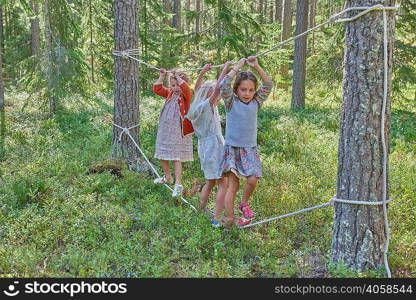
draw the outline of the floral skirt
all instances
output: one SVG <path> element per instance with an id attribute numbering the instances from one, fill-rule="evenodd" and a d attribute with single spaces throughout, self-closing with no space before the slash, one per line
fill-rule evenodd
<path id="1" fill-rule="evenodd" d="M 260 157 L 257 147 L 236 147 L 229 145 L 225 145 L 224 153 L 224 157 L 221 164 L 221 173 L 233 172 L 237 177 L 242 178 L 252 176 L 254 176 L 258 178 L 262 177 L 262 170 L 261 166 Z"/>
<path id="2" fill-rule="evenodd" d="M 193 152 L 192 135 L 188 135 L 182 138 L 182 124 L 179 107 L 176 101 L 170 100 L 164 106 L 160 114 L 158 131 L 157 132 L 155 158 L 170 161 L 179 161 L 184 162 L 189 161 L 193 161 Z"/>

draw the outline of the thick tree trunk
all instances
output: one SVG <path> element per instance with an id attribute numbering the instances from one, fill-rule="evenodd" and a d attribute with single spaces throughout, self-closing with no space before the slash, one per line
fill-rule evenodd
<path id="1" fill-rule="evenodd" d="M 3 56 L 3 46 L 2 48 L 3 42 L 3 17 L 2 19 L 3 12 L 3 7 L 1 3 L 0 4 L 0 12 L 1 16 L 0 21 L 1 19 L 0 26 L 0 161 L 3 161 L 5 157 L 5 145 L 6 127 L 5 120 L 5 101 L 4 93 L 3 70 L 2 66 Z"/>
<path id="2" fill-rule="evenodd" d="M 120 57 L 115 57 L 115 82 L 114 105 L 114 123 L 123 127 L 130 127 L 139 124 L 138 74 L 138 63 L 131 59 L 127 59 Z M 136 0 L 118 0 L 114 2 L 115 28 L 114 34 L 115 38 L 115 49 L 119 51 L 130 49 L 136 49 L 138 40 L 137 29 L 137 16 L 138 12 Z M 113 127 L 112 148 L 112 156 L 114 157 L 126 159 L 130 169 L 135 170 L 146 170 L 145 166 L 139 159 L 139 152 L 130 138 L 124 133 L 120 143 L 118 143 L 118 139 L 121 132 L 119 128 Z M 138 137 L 139 135 L 139 127 L 130 130 L 130 133 L 139 145 Z"/>
<path id="3" fill-rule="evenodd" d="M 288 39 L 291 33 L 292 19 L 292 0 L 284 0 L 283 13 L 283 24 L 282 29 L 281 40 L 283 41 Z M 288 76 L 288 65 L 289 64 L 285 63 L 280 66 L 280 74 L 284 77 Z M 287 44 L 282 47 L 286 49 L 290 46 Z"/>
<path id="4" fill-rule="evenodd" d="M 274 9 L 274 1 L 272 1 L 274 0 L 270 1 L 269 6 L 269 22 L 272 23 L 273 23 L 274 19 L 274 14 L 275 16 Z"/>
<path id="5" fill-rule="evenodd" d="M 32 1 L 32 6 L 33 12 L 35 16 L 31 21 L 31 52 L 32 56 L 34 56 L 39 57 L 40 53 L 40 34 L 39 19 L 38 15 L 39 13 L 38 4 L 34 1 Z"/>
<path id="6" fill-rule="evenodd" d="M 295 40 L 294 64 L 293 73 L 292 95 L 291 108 L 294 110 L 299 109 L 303 109 L 305 106 L 305 88 L 306 66 L 307 35 L 306 35 Z M 297 0 L 296 11 L 296 31 L 295 35 L 299 35 L 308 29 L 308 0 Z"/>
<path id="7" fill-rule="evenodd" d="M 280 25 L 282 22 L 282 14 L 283 8 L 282 3 L 283 5 L 283 0 L 275 0 L 275 22 L 279 23 Z"/>
<path id="8" fill-rule="evenodd" d="M 366 201 L 383 201 L 383 150 L 381 138 L 381 118 L 383 98 L 383 78 L 384 74 L 383 41 L 383 17 L 381 11 L 373 11 L 352 22 L 346 23 L 345 42 L 343 97 L 343 103 L 340 128 L 338 176 L 337 181 L 337 198 L 342 199 Z M 349 267 L 356 270 L 375 269 L 383 267 L 383 251 L 386 240 L 382 206 L 355 205 L 336 203 L 332 247 L 332 261 L 337 262 L 343 262 Z M 390 96 L 392 60 L 394 33 L 394 17 L 392 12 L 387 11 L 388 27 L 388 98 L 385 119 L 385 139 L 388 146 L 389 134 Z M 380 3 L 386 6 L 393 6 L 395 1 L 349 0 L 346 7 L 359 6 L 372 6 Z M 359 10 L 350 14 L 358 14 Z"/>

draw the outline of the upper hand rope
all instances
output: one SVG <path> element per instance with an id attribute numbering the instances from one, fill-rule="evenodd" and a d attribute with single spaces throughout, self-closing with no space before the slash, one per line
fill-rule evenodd
<path id="1" fill-rule="evenodd" d="M 392 200 L 387 198 L 387 149 L 385 139 L 385 116 L 388 91 L 388 38 L 387 17 L 386 10 L 396 10 L 396 7 L 387 7 L 379 4 L 369 7 L 349 7 L 332 16 L 326 21 L 302 33 L 277 44 L 271 48 L 256 55 L 258 57 L 284 45 L 324 26 L 333 22 L 348 22 L 353 21 L 366 14 L 372 11 L 378 10 L 382 10 L 383 16 L 383 27 L 384 33 L 383 37 L 384 49 L 384 70 L 383 93 L 383 100 L 381 116 L 381 138 L 383 155 L 382 170 L 383 181 L 382 200 L 377 202 L 350 200 L 338 199 L 334 197 L 328 202 L 323 204 L 303 209 L 298 211 L 275 217 L 247 225 L 239 228 L 247 228 L 266 223 L 279 219 L 332 205 L 337 202 L 346 204 L 361 205 L 383 205 L 384 226 L 386 238 L 385 245 L 383 252 L 383 258 L 388 278 L 391 278 L 391 272 L 388 264 L 387 255 L 389 244 L 389 226 L 387 214 L 387 203 Z M 132 50 L 113 51 L 114 55 L 126 58 L 130 58 L 159 71 L 160 69 L 150 64 L 131 56 L 141 54 L 137 48 Z M 156 175 L 160 177 L 157 172 L 144 154 L 131 135 L 129 130 L 139 125 L 128 128 L 121 127 L 113 123 L 114 126 L 123 129 L 118 139 L 121 140 L 122 133 L 126 133 L 132 140 Z M 345 13 L 357 10 L 363 10 L 362 12 L 352 17 L 348 18 L 338 19 Z M 202 70 L 202 68 L 196 68 L 192 69 L 181 70 L 186 72 Z M 192 209 L 196 211 L 194 207 L 181 197 L 181 200 L 190 205 Z M 211 68 L 223 67 L 225 64 L 211 66 Z M 169 186 L 165 184 L 166 187 L 172 190 Z"/>

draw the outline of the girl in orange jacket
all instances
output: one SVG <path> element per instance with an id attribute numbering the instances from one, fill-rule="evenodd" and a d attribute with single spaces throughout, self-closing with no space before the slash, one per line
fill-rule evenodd
<path id="1" fill-rule="evenodd" d="M 183 191 L 183 187 L 181 182 L 182 166 L 182 162 L 193 161 L 192 134 L 194 131 L 191 122 L 184 117 L 188 112 L 192 96 L 191 90 L 188 84 L 189 79 L 185 73 L 176 71 L 171 72 L 168 79 L 169 83 L 169 88 L 163 87 L 163 81 L 166 75 L 167 71 L 161 68 L 159 78 L 153 86 L 153 92 L 158 95 L 166 99 L 165 104 L 160 114 L 156 143 L 156 147 L 155 158 L 159 159 L 164 172 L 164 176 L 153 181 L 158 184 L 173 183 L 173 178 L 170 170 L 169 161 L 173 161 L 175 177 L 175 186 L 171 197 L 180 197 Z"/>

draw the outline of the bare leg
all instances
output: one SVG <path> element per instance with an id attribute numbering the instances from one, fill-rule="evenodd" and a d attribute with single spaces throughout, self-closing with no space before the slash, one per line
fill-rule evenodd
<path id="1" fill-rule="evenodd" d="M 258 178 L 254 176 L 250 176 L 247 178 L 247 182 L 245 185 L 244 191 L 241 202 L 243 203 L 247 203 L 250 197 L 253 193 L 256 187 L 256 186 L 258 179 Z"/>
<path id="2" fill-rule="evenodd" d="M 165 160 L 160 160 L 160 162 L 161 166 L 164 171 L 165 176 L 168 182 L 170 183 L 174 182 L 173 181 L 172 175 L 170 171 L 169 161 Z"/>
<path id="3" fill-rule="evenodd" d="M 225 197 L 227 190 L 227 181 L 228 183 L 227 177 L 224 177 L 218 180 L 217 179 L 218 187 L 216 198 L 216 202 L 215 217 L 217 218 L 221 214 L 224 209 L 224 203 Z"/>
<path id="4" fill-rule="evenodd" d="M 175 184 L 181 185 L 182 166 L 181 162 L 179 161 L 174 161 L 174 165 L 175 179 Z"/>
<path id="5" fill-rule="evenodd" d="M 230 172 L 227 173 L 228 181 L 228 186 L 224 201 L 225 207 L 225 213 L 228 220 L 232 221 L 234 217 L 234 202 L 236 195 L 237 192 L 239 188 L 239 180 L 234 173 Z"/>
<path id="6" fill-rule="evenodd" d="M 207 202 L 211 193 L 212 188 L 215 186 L 216 180 L 214 179 L 208 179 L 204 185 L 202 191 L 201 190 L 200 203 L 200 208 L 203 212 L 206 207 L 207 203 Z"/>

